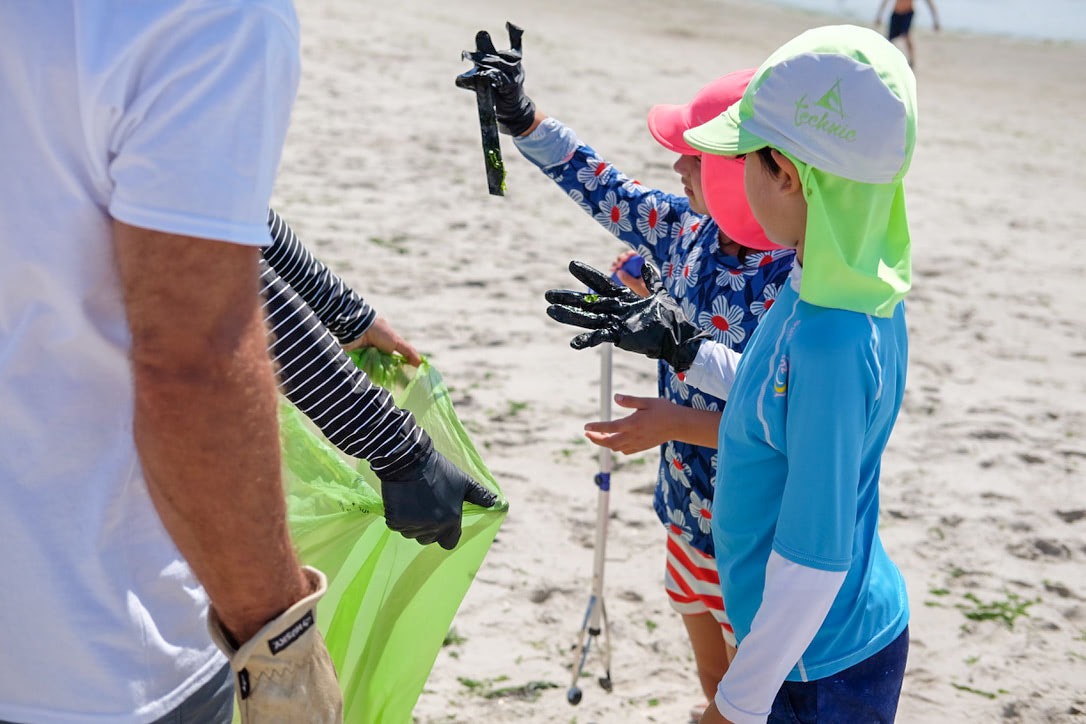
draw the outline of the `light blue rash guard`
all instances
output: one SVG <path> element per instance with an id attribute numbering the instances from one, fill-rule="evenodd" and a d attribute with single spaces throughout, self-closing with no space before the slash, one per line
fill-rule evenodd
<path id="1" fill-rule="evenodd" d="M 907 367 L 907 337 L 903 302 L 889 318 L 815 306 L 798 299 L 800 271 L 797 267 L 744 350 L 721 422 L 713 531 L 722 589 L 740 647 L 761 604 L 770 551 L 804 567 L 846 573 L 844 582 L 820 628 L 787 679 L 794 681 L 818 680 L 857 664 L 891 643 L 906 627 L 910 615 L 903 577 L 883 549 L 878 533 L 880 461 L 902 402 Z"/>

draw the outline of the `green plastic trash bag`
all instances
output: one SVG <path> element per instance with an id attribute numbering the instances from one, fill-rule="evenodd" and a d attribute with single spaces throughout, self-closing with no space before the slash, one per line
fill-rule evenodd
<path id="1" fill-rule="evenodd" d="M 391 391 L 398 406 L 412 412 L 418 424 L 428 432 L 438 450 L 469 475 L 499 495 L 499 502 L 490 510 L 466 503 L 463 516 L 463 535 L 456 549 L 448 552 L 435 545 L 423 546 L 385 527 L 379 481 L 365 462 L 346 457 L 325 440 L 308 419 L 284 399 L 279 407 L 289 527 L 302 561 L 321 569 L 329 578 L 329 590 L 318 606 L 318 621 L 337 671 L 344 697 L 346 724 L 404 723 L 412 721 L 412 712 L 457 610 L 508 510 L 506 499 L 457 418 L 441 375 L 425 361 L 416 371 L 400 359 L 369 349 L 350 355 L 375 383 Z"/>

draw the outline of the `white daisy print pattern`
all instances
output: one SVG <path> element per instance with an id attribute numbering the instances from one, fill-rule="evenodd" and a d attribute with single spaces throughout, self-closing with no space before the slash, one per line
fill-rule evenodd
<path id="1" fill-rule="evenodd" d="M 746 338 L 746 331 L 742 324 L 744 317 L 744 311 L 740 306 L 730 304 L 723 295 L 714 299 L 711 304 L 711 311 L 703 311 L 697 316 L 698 324 L 701 328 L 711 331 L 717 341 L 733 347 Z"/>
<path id="2" fill-rule="evenodd" d="M 661 270 L 661 276 L 663 284 L 670 295 L 674 297 L 682 297 L 675 287 L 681 278 L 681 273 L 683 260 L 680 255 L 672 255 Z"/>
<path id="3" fill-rule="evenodd" d="M 690 399 L 690 407 L 694 409 L 710 411 L 718 411 L 718 407 L 715 402 L 712 402 L 706 399 L 705 396 L 700 393 L 694 393 Z"/>
<path id="4" fill-rule="evenodd" d="M 712 527 L 712 511 L 711 513 L 712 502 L 710 499 L 700 497 L 695 491 L 691 491 L 690 496 L 690 502 L 688 508 L 691 516 L 696 521 L 701 532 L 707 534 L 711 533 Z"/>
<path id="5" fill-rule="evenodd" d="M 692 301 L 687 298 L 679 300 L 681 310 L 686 318 L 692 322 L 696 322 L 698 315 L 697 310 Z"/>
<path id="6" fill-rule="evenodd" d="M 654 195 L 646 195 L 638 205 L 637 212 L 637 229 L 648 243 L 654 246 L 658 243 L 659 239 L 667 236 L 669 226 L 668 222 L 664 220 L 670 211 L 670 204 Z"/>
<path id="7" fill-rule="evenodd" d="M 763 290 L 763 298 L 759 300 L 755 300 L 751 305 L 751 312 L 760 320 L 775 302 L 776 298 L 780 292 L 781 284 L 767 284 Z"/>
<path id="8" fill-rule="evenodd" d="M 744 262 L 744 266 L 754 269 L 771 264 L 783 255 L 782 251 L 769 250 L 765 251 L 756 252 L 749 255 Z"/>
<path id="9" fill-rule="evenodd" d="M 676 273 L 676 265 L 672 257 L 664 262 L 660 268 L 661 281 L 669 291 L 671 291 L 672 285 L 672 278 Z"/>
<path id="10" fill-rule="evenodd" d="M 693 247 L 680 265 L 675 265 L 672 277 L 673 281 L 672 288 L 674 295 L 682 297 L 686 295 L 688 288 L 693 287 L 697 283 L 699 271 L 699 261 L 701 254 L 701 247 Z"/>
<path id="11" fill-rule="evenodd" d="M 608 163 L 597 157 L 592 157 L 587 160 L 587 166 L 578 169 L 576 174 L 578 182 L 582 184 L 588 191 L 593 191 L 600 187 L 609 183 L 614 173 L 613 167 Z"/>
<path id="12" fill-rule="evenodd" d="M 716 279 L 718 285 L 726 287 L 734 291 L 740 291 L 747 285 L 747 277 L 753 276 L 756 272 L 756 268 L 744 266 L 738 268 L 726 267 L 719 270 Z"/>
<path id="13" fill-rule="evenodd" d="M 692 542 L 693 538 L 693 533 L 688 530 L 684 513 L 678 509 L 669 509 L 668 514 L 669 522 L 675 527 L 679 529 L 680 537 L 688 544 Z"/>
<path id="14" fill-rule="evenodd" d="M 675 245 L 674 244 L 672 254 L 677 247 L 677 243 L 695 233 L 701 224 L 702 217 L 693 213 L 687 212 L 682 215 L 680 220 L 675 226 L 673 230 Z"/>
<path id="15" fill-rule="evenodd" d="M 583 193 L 578 189 L 570 189 L 568 192 L 568 196 L 583 210 L 592 216 L 593 211 L 592 207 L 587 202 Z"/>
<path id="16" fill-rule="evenodd" d="M 629 202 L 625 200 L 619 200 L 614 191 L 608 191 L 604 198 L 600 203 L 599 210 L 593 217 L 612 234 L 618 235 L 622 232 L 629 232 L 632 228 L 632 224 L 629 218 Z"/>
<path id="17" fill-rule="evenodd" d="M 673 373 L 668 375 L 668 385 L 672 393 L 681 401 L 686 401 L 689 395 L 690 387 L 684 382 L 685 376 L 683 373 Z"/>
<path id="18" fill-rule="evenodd" d="M 622 179 L 621 188 L 628 193 L 639 196 L 645 193 L 645 187 L 638 180 L 625 177 L 622 173 L 618 173 L 618 179 Z"/>
<path id="19" fill-rule="evenodd" d="M 685 464 L 682 457 L 675 449 L 673 441 L 669 441 L 665 449 L 665 461 L 668 467 L 669 473 L 685 487 L 690 489 L 691 485 L 689 478 L 691 471 L 689 465 Z"/>

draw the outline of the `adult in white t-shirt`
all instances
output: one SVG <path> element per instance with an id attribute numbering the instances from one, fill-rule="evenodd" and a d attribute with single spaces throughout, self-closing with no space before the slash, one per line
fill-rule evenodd
<path id="1" fill-rule="evenodd" d="M 311 613 L 324 576 L 298 565 L 289 540 L 280 478 L 273 378 L 258 292 L 258 247 L 270 241 L 265 219 L 299 74 L 297 23 L 291 0 L 158 1 L 40 0 L 0 4 L 0 463 L 0 606 L 5 624 L 0 654 L 0 720 L 46 724 L 149 723 L 188 705 L 221 676 L 227 698 L 213 721 L 230 720 L 226 660 L 207 635 L 208 602 L 216 641 L 232 659 L 242 711 L 292 705 L 289 682 L 279 689 L 260 676 L 268 656 L 306 657 L 298 673 L 325 695 L 300 702 L 307 714 L 291 720 L 331 721 L 340 695 Z"/>

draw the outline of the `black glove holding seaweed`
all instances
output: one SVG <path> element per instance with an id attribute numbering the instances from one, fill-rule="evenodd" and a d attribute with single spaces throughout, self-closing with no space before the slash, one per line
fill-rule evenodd
<path id="1" fill-rule="evenodd" d="M 535 105 L 524 93 L 524 72 L 522 64 L 522 29 L 507 21 L 506 26 L 510 40 L 510 49 L 501 51 L 496 49 L 488 32 L 480 30 L 476 35 L 476 51 L 463 51 L 462 59 L 470 59 L 474 64 L 474 68 L 456 77 L 456 86 L 474 91 L 477 82 L 488 81 L 495 90 L 495 108 L 500 131 L 515 136 L 523 134 L 535 120 Z"/>
<path id="2" fill-rule="evenodd" d="M 381 479 L 386 521 L 389 528 L 424 545 L 436 542 L 447 551 L 455 548 L 461 536 L 462 507 L 465 501 L 488 508 L 496 503 L 498 497 L 460 470 L 435 448 L 427 436 L 417 458 L 409 464 L 394 471 L 385 471 L 377 475 Z"/>
<path id="3" fill-rule="evenodd" d="M 587 293 L 565 290 L 548 290 L 544 296 L 551 305 L 547 309 L 547 315 L 556 321 L 596 331 L 581 333 L 572 339 L 570 345 L 575 349 L 582 349 L 610 341 L 621 349 L 642 354 L 653 359 L 662 359 L 679 373 L 689 369 L 701 344 L 710 335 L 688 322 L 677 301 L 668 295 L 655 268 L 646 262 L 642 269 L 642 278 L 650 292 L 650 297 L 642 298 L 627 288 L 611 280 L 609 276 L 579 261 L 570 261 L 569 271 L 592 291 Z"/>

